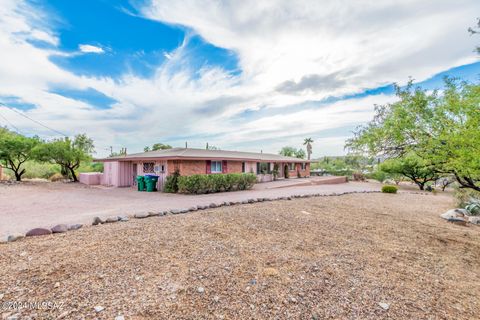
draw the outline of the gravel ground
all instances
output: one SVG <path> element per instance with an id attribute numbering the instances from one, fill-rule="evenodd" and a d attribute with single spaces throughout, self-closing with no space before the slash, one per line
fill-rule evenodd
<path id="1" fill-rule="evenodd" d="M 51 310 L 38 309 L 22 309 L 20 315 L 40 319 L 113 319 L 120 314 L 129 319 L 359 319 L 473 319 L 479 316 L 480 276 L 480 227 L 464 227 L 451 224 L 437 216 L 454 205 L 450 196 L 407 194 L 354 194 L 349 195 L 268 202 L 219 208 L 182 215 L 158 217 L 86 228 L 66 234 L 26 239 L 0 246 L 0 301 L 50 301 L 59 307 Z M 3 317 L 19 312 L 3 310 Z M 105 309 L 98 313 L 93 309 L 97 306 Z"/>

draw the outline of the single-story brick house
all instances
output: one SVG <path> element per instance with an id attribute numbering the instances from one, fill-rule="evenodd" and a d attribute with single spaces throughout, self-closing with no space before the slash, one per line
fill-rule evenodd
<path id="1" fill-rule="evenodd" d="M 165 178 L 176 170 L 180 171 L 180 175 L 185 176 L 196 174 L 250 173 L 255 173 L 259 182 L 272 181 L 273 177 L 272 171 L 276 163 L 278 167 L 278 178 L 284 178 L 287 171 L 290 178 L 305 177 L 310 175 L 310 160 L 301 159 L 273 154 L 218 150 L 211 150 L 187 148 L 174 148 L 170 149 L 145 152 L 101 159 L 96 159 L 95 161 L 104 163 L 104 172 L 100 179 L 100 184 L 119 187 L 128 187 L 136 185 L 136 179 L 137 175 L 155 174 L 159 176 L 158 190 L 162 190 Z"/>

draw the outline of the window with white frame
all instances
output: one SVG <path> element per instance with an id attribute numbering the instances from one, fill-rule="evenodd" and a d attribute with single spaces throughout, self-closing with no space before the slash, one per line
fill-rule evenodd
<path id="1" fill-rule="evenodd" d="M 301 170 L 305 170 L 306 168 L 306 163 L 301 163 Z"/>
<path id="2" fill-rule="evenodd" d="M 156 172 L 154 170 L 154 162 L 145 162 L 147 163 L 143 163 L 143 173 L 152 173 Z"/>
<path id="3" fill-rule="evenodd" d="M 295 163 L 289 163 L 289 169 L 290 171 L 294 171 L 295 169 Z"/>
<path id="4" fill-rule="evenodd" d="M 211 161 L 211 173 L 222 173 L 222 162 L 220 161 Z"/>

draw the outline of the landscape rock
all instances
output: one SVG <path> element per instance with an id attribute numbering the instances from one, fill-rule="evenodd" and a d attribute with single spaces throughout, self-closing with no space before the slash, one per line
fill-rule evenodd
<path id="1" fill-rule="evenodd" d="M 252 199 L 248 199 L 247 202 L 250 203 L 255 203 L 256 201 L 256 199 L 250 198 Z"/>
<path id="2" fill-rule="evenodd" d="M 188 209 L 190 211 L 197 211 L 198 209 L 198 207 L 197 206 L 193 206 Z"/>
<path id="3" fill-rule="evenodd" d="M 480 216 L 470 216 L 469 218 L 468 216 L 468 221 L 473 224 L 480 225 Z"/>
<path id="4" fill-rule="evenodd" d="M 204 293 L 205 291 L 206 290 L 202 287 L 198 287 L 197 290 L 198 293 Z"/>
<path id="5" fill-rule="evenodd" d="M 180 209 L 179 212 L 180 213 L 188 213 L 189 211 L 189 209 L 185 209 L 184 207 L 184 209 Z"/>
<path id="6" fill-rule="evenodd" d="M 213 203 L 212 202 L 209 206 L 209 208 L 216 208 L 217 206 L 217 204 Z"/>
<path id="7" fill-rule="evenodd" d="M 92 225 L 97 225 L 105 223 L 105 222 L 102 218 L 98 217 L 94 217 Z"/>
<path id="8" fill-rule="evenodd" d="M 388 310 L 390 306 L 388 303 L 380 302 L 378 303 L 381 308 L 385 310 Z"/>
<path id="9" fill-rule="evenodd" d="M 98 312 L 102 312 L 105 308 L 102 306 L 95 306 L 94 308 L 95 312 L 100 313 Z"/>
<path id="10" fill-rule="evenodd" d="M 71 224 L 68 228 L 68 230 L 77 230 L 83 227 L 83 225 L 81 224 L 73 224 L 72 226 Z"/>
<path id="11" fill-rule="evenodd" d="M 468 211 L 464 209 L 456 208 L 457 209 L 452 209 L 440 215 L 441 218 L 448 220 L 452 218 L 462 218 L 466 216 L 468 216 Z"/>
<path id="12" fill-rule="evenodd" d="M 34 228 L 27 232 L 26 235 L 28 237 L 33 236 L 37 236 L 48 235 L 52 233 L 53 232 L 49 229 L 43 228 Z"/>
<path id="13" fill-rule="evenodd" d="M 51 229 L 52 233 L 64 233 L 68 231 L 68 226 L 65 224 L 60 224 L 55 226 Z"/>
<path id="14" fill-rule="evenodd" d="M 126 216 L 119 216 L 119 221 L 124 222 L 130 221 L 128 220 L 130 219 Z"/>
<path id="15" fill-rule="evenodd" d="M 16 241 L 25 237 L 25 235 L 17 233 L 17 234 L 8 235 L 7 240 L 6 238 L 7 242 L 12 242 Z"/>
<path id="16" fill-rule="evenodd" d="M 118 222 L 119 219 L 118 216 L 113 216 L 115 217 L 109 217 L 104 221 L 107 223 L 113 223 Z"/>
<path id="17" fill-rule="evenodd" d="M 446 221 L 459 225 L 466 226 L 467 222 L 467 220 L 463 218 L 451 218 Z"/>
<path id="18" fill-rule="evenodd" d="M 146 218 L 150 215 L 149 214 L 144 212 L 145 213 L 137 213 L 133 216 L 137 219 L 141 219 Z"/>
<path id="19" fill-rule="evenodd" d="M 160 212 L 156 212 L 150 211 L 152 212 L 148 212 L 148 214 L 150 217 L 159 216 L 160 214 Z"/>
<path id="20" fill-rule="evenodd" d="M 240 203 L 244 204 L 248 204 L 249 203 L 248 200 L 244 200 Z"/>
<path id="21" fill-rule="evenodd" d="M 125 317 L 121 315 L 117 316 L 116 315 L 115 320 L 125 320 Z"/>
<path id="22" fill-rule="evenodd" d="M 179 209 L 173 209 L 169 211 L 173 214 L 180 214 L 181 213 Z"/>

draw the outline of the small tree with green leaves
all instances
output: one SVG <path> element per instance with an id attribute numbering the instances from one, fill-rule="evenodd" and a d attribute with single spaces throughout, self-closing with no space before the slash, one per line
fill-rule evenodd
<path id="1" fill-rule="evenodd" d="M 24 175 L 26 171 L 23 165 L 27 160 L 32 159 L 32 150 L 40 143 L 39 139 L 35 137 L 33 138 L 27 137 L 4 128 L 0 128 L 0 161 L 5 168 L 12 170 L 17 181 L 21 181 L 23 173 Z"/>
<path id="2" fill-rule="evenodd" d="M 409 179 L 418 186 L 420 190 L 424 190 L 425 186 L 428 182 L 432 182 L 438 180 L 438 174 L 433 167 L 429 165 L 426 161 L 414 154 L 411 153 L 403 157 L 396 159 L 391 159 L 387 160 L 380 165 L 380 169 L 384 172 L 392 176 L 401 175 Z"/>
<path id="3" fill-rule="evenodd" d="M 58 139 L 44 143 L 35 148 L 35 155 L 38 160 L 43 161 L 47 161 L 59 164 L 62 168 L 62 172 L 71 178 L 74 182 L 78 181 L 75 171 L 83 161 L 90 161 L 94 149 L 93 140 L 89 138 L 84 134 L 76 135 L 73 140 L 69 138 Z"/>

